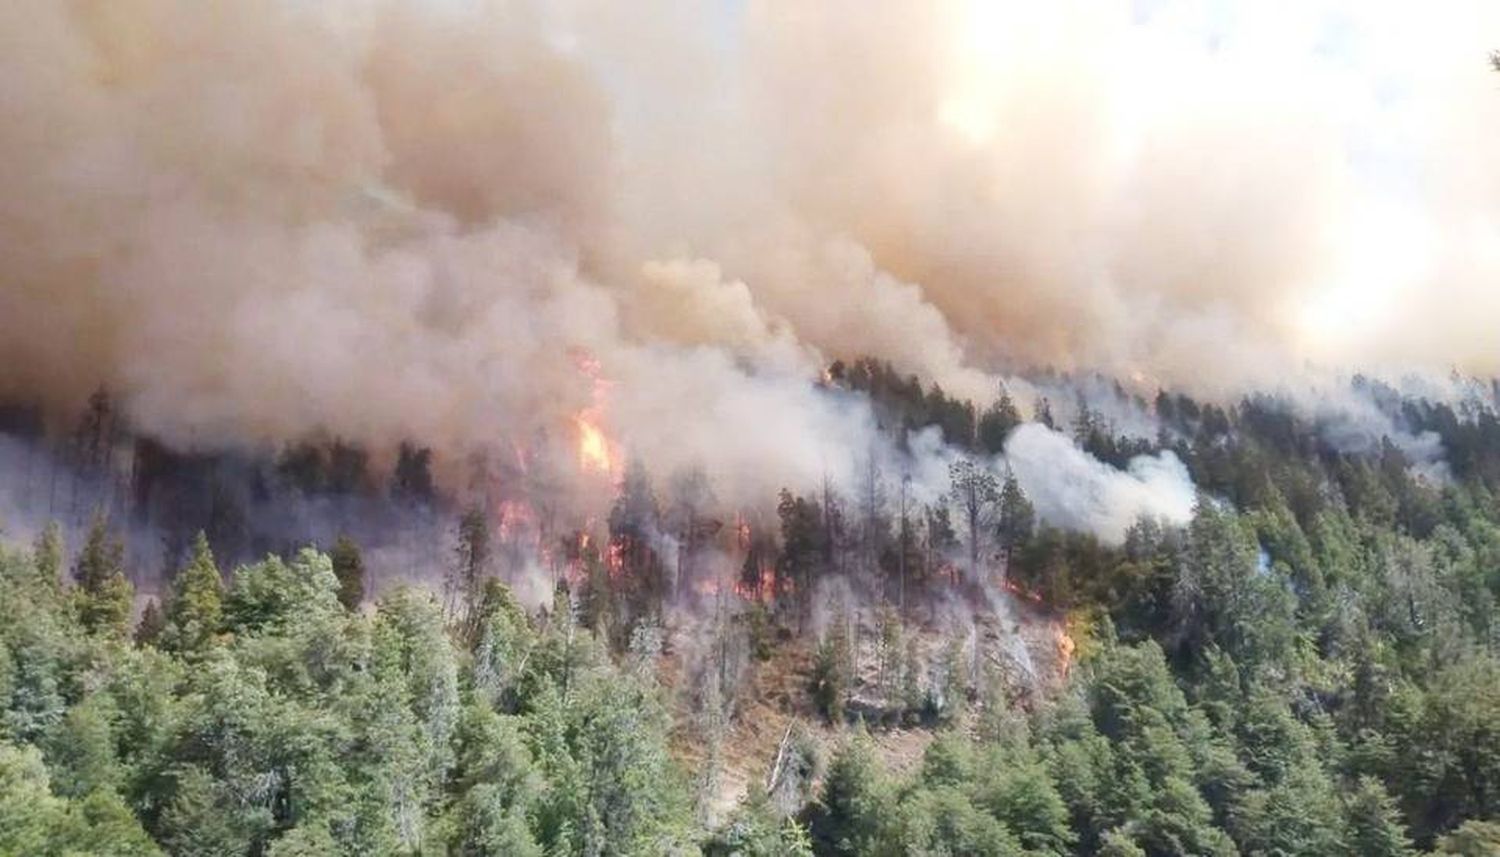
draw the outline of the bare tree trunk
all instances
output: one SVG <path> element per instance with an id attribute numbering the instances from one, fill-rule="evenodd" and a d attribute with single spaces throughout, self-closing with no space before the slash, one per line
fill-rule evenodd
<path id="1" fill-rule="evenodd" d="M 910 475 L 903 475 L 900 492 L 900 529 L 898 551 L 898 608 L 901 619 L 904 623 L 906 612 L 905 594 L 906 588 L 906 562 L 908 547 L 907 491 L 910 481 Z"/>

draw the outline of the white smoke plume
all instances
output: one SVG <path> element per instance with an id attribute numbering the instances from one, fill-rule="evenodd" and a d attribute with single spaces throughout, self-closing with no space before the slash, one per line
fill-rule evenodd
<path id="1" fill-rule="evenodd" d="M 1196 491 L 1183 463 L 1169 450 L 1154 456 L 1138 456 L 1130 462 L 1127 470 L 1120 471 L 1091 457 L 1066 436 L 1034 422 L 1018 427 L 1006 441 L 1005 456 L 1019 483 L 1033 503 L 1041 519 L 1056 526 L 1092 532 L 1107 542 L 1118 544 L 1123 540 L 1128 528 L 1143 516 L 1180 524 L 1190 520 L 1196 500 Z"/>

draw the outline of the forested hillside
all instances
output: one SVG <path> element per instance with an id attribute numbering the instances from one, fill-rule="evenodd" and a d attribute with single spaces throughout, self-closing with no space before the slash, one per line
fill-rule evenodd
<path id="1" fill-rule="evenodd" d="M 1500 1 L 950 0 L 0 0 L 0 857 L 522 857 L 1082 855 L 1086 857 L 1500 855 L 1500 91 Z"/>
<path id="2" fill-rule="evenodd" d="M 55 527 L 0 554 L 0 853 L 7 854 L 1071 854 L 1500 854 L 1500 502 L 1500 425 L 1488 405 L 1437 403 L 1357 380 L 1395 428 L 1358 445 L 1288 401 L 1252 397 L 1225 407 L 1170 394 L 1131 404 L 1157 421 L 1157 437 L 1119 433 L 1101 406 L 1069 405 L 1073 441 L 1105 463 L 1173 450 L 1201 492 L 1185 525 L 1142 517 L 1119 542 L 1042 520 L 1017 481 L 977 465 L 1027 423 L 1008 396 L 982 410 L 864 361 L 832 370 L 830 384 L 871 400 L 886 432 L 911 443 L 927 425 L 947 426 L 962 454 L 950 461 L 948 495 L 928 503 L 907 502 L 900 486 L 781 494 L 776 528 L 743 535 L 738 572 L 686 600 L 674 599 L 660 542 L 645 533 L 666 523 L 680 486 L 657 492 L 638 467 L 625 476 L 603 530 L 566 535 L 551 603 L 524 608 L 509 590 L 502 536 L 477 509 L 461 515 L 431 560 L 444 579 L 370 592 L 360 546 L 350 539 L 223 568 L 201 534 L 156 596 L 139 596 L 119 527 L 102 514 L 70 545 Z M 750 781 L 725 812 L 715 806 L 744 719 L 769 712 L 787 722 L 771 755 L 749 758 Z M 1061 659 L 1043 664 L 1020 643 L 1006 661 L 985 642 L 1010 640 L 1026 626 L 1057 629 Z M 900 761 L 882 748 L 882 735 L 903 736 L 921 755 Z M 1419 437 L 1444 455 L 1417 462 L 1396 441 Z M 792 688 L 771 699 L 752 698 L 775 675 Z M 1051 404 L 1027 403 L 1036 419 L 1051 419 Z"/>

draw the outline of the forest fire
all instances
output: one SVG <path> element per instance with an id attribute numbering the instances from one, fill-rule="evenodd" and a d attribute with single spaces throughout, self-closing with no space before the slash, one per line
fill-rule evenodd
<path id="1" fill-rule="evenodd" d="M 1058 673 L 1064 680 L 1069 676 L 1076 648 L 1076 642 L 1064 627 L 1058 627 L 1057 632 L 1057 649 L 1059 665 Z"/>
<path id="2" fill-rule="evenodd" d="M 535 512 L 529 504 L 519 500 L 510 499 L 500 501 L 495 514 L 498 533 L 502 541 L 515 539 L 525 533 L 535 529 L 537 521 Z"/>
<path id="3" fill-rule="evenodd" d="M 774 565 L 767 563 L 757 563 L 746 570 L 734 584 L 734 590 L 741 598 L 768 603 L 778 594 L 787 595 L 791 593 L 792 587 L 790 581 L 785 581 L 779 588 Z"/>
<path id="4" fill-rule="evenodd" d="M 611 444 L 602 430 L 583 413 L 573 417 L 578 434 L 578 458 L 582 470 L 608 474 L 613 472 L 614 464 L 610 449 Z"/>
<path id="5" fill-rule="evenodd" d="M 597 473 L 618 477 L 620 458 L 617 447 L 602 427 L 610 383 L 603 375 L 600 361 L 586 350 L 574 349 L 569 352 L 577 369 L 591 381 L 591 400 L 589 405 L 574 415 L 572 419 L 577 435 L 577 453 L 580 468 L 585 472 Z"/>

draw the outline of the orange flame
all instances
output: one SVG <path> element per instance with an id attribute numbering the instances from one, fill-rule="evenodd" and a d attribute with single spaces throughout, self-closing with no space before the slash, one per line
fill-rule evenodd
<path id="1" fill-rule="evenodd" d="M 520 500 L 508 499 L 500 502 L 496 513 L 500 538 L 506 540 L 518 538 L 536 526 L 536 514 L 530 505 Z"/>
<path id="2" fill-rule="evenodd" d="M 625 568 L 625 553 L 627 545 L 620 541 L 611 541 L 608 546 L 605 559 L 607 571 L 611 579 L 619 580 L 623 577 Z"/>
<path id="3" fill-rule="evenodd" d="M 570 353 L 578 370 L 591 381 L 591 403 L 572 417 L 577 433 L 578 460 L 582 471 L 600 473 L 611 476 L 618 475 L 619 456 L 614 443 L 610 440 L 603 427 L 610 383 L 603 375 L 600 361 L 584 349 L 573 348 Z"/>
<path id="4" fill-rule="evenodd" d="M 592 471 L 608 474 L 614 469 L 609 442 L 603 431 L 589 419 L 586 413 L 574 416 L 574 422 L 578 432 L 578 454 L 580 466 L 586 471 Z"/>
<path id="5" fill-rule="evenodd" d="M 1073 657 L 1076 649 L 1076 643 L 1071 635 L 1063 628 L 1059 628 L 1057 632 L 1057 647 L 1060 664 L 1060 673 L 1065 679 L 1069 674 L 1071 669 Z"/>

